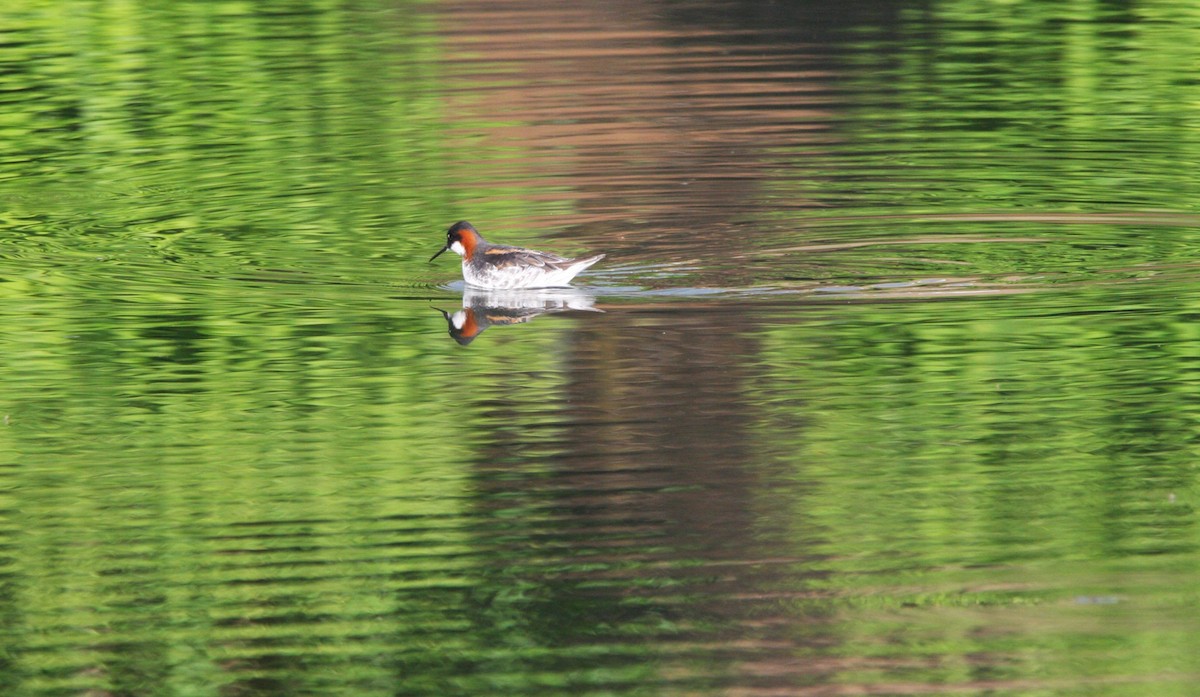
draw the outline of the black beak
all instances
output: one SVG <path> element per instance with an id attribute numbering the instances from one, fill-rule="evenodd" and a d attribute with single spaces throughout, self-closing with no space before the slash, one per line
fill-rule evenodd
<path id="1" fill-rule="evenodd" d="M 430 258 L 429 262 L 432 262 L 434 260 L 443 253 L 449 249 L 449 246 L 445 246 L 438 252 Z"/>

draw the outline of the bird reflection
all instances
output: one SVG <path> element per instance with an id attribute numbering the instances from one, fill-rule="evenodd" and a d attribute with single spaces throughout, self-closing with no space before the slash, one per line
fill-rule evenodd
<path id="1" fill-rule="evenodd" d="M 595 297 L 573 288 L 492 290 L 478 289 L 467 286 L 463 293 L 462 309 L 452 313 L 436 308 L 447 321 L 450 336 L 461 345 L 468 345 L 483 332 L 492 326 L 511 325 L 527 322 L 540 315 L 568 311 L 580 311 L 603 312 L 594 306 Z"/>

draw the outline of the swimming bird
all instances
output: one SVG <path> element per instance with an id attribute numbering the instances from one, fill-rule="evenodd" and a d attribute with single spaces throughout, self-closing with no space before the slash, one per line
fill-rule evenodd
<path id="1" fill-rule="evenodd" d="M 566 258 L 540 251 L 512 246 L 492 244 L 486 241 L 469 222 L 461 221 L 448 228 L 445 247 L 431 257 L 430 263 L 448 249 L 462 256 L 462 269 L 464 281 L 470 286 L 489 289 L 544 288 L 566 286 L 577 274 L 602 259 L 605 255 L 601 254 L 585 258 Z"/>

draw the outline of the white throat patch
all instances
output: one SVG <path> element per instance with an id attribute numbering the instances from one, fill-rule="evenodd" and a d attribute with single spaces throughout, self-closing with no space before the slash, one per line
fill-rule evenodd
<path id="1" fill-rule="evenodd" d="M 465 255 L 466 250 L 460 241 L 455 241 L 450 245 L 450 249 L 456 253 L 461 256 Z"/>
<path id="2" fill-rule="evenodd" d="M 454 313 L 451 317 L 451 322 L 456 330 L 461 330 L 466 323 L 467 315 L 465 311 L 460 310 Z"/>

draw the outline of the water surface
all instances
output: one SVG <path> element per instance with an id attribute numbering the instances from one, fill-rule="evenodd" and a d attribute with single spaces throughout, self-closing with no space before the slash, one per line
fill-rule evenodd
<path id="1" fill-rule="evenodd" d="M 17 0 L 0 9 L 0 382 L 0 691 L 7 695 L 1188 695 L 1199 676 L 1196 493 L 1200 287 L 1196 284 L 1199 13 L 1174 3 L 1086 4 L 649 2 L 574 7 L 537 1 L 64 3 Z M 459 218 L 500 242 L 608 257 L 567 292 L 482 293 L 463 288 L 450 255 L 426 263 Z"/>

